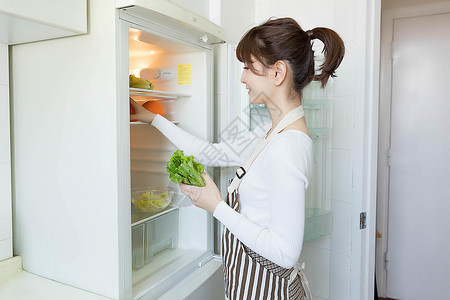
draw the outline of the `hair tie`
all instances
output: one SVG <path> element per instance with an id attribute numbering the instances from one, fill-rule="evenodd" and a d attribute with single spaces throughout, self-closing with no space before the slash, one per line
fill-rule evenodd
<path id="1" fill-rule="evenodd" d="M 310 39 L 315 39 L 314 35 L 312 30 L 307 30 L 306 32 Z"/>

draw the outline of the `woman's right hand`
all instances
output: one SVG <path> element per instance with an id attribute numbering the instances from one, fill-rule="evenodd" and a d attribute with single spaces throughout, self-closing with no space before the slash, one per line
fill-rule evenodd
<path id="1" fill-rule="evenodd" d="M 130 115 L 130 120 L 138 120 L 142 122 L 149 123 L 151 123 L 156 116 L 157 115 L 148 110 L 143 107 L 137 103 L 130 97 L 130 104 L 134 109 L 135 113 Z"/>

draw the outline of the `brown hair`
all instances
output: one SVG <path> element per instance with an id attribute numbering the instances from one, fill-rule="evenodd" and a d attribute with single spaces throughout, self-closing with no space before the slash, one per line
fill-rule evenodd
<path id="1" fill-rule="evenodd" d="M 270 19 L 263 24 L 250 29 L 241 39 L 237 47 L 236 54 L 239 61 L 246 63 L 251 70 L 256 74 L 251 56 L 254 56 L 266 69 L 279 60 L 288 61 L 293 75 L 293 89 L 300 95 L 303 88 L 307 86 L 311 81 L 320 81 L 322 89 L 327 84 L 329 77 L 337 77 L 334 73 L 340 64 L 343 58 L 345 50 L 343 41 L 336 32 L 330 29 L 322 27 L 318 27 L 305 32 L 295 20 L 291 18 L 280 18 L 278 19 Z M 318 69 L 319 74 L 315 75 L 314 60 L 314 53 L 311 42 L 312 39 L 318 39 L 323 42 L 324 46 L 323 51 L 325 60 Z"/>

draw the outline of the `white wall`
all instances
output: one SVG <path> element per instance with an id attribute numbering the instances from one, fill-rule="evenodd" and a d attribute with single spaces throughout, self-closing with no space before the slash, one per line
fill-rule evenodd
<path id="1" fill-rule="evenodd" d="M 231 42 L 237 45 L 241 38 L 245 33 L 247 31 L 255 25 L 255 0 L 222 0 L 221 7 L 221 27 L 224 28 L 227 38 Z"/>
<path id="2" fill-rule="evenodd" d="M 365 39 L 364 26 L 360 26 L 364 18 L 357 18 L 358 14 L 365 16 L 364 5 L 358 5 L 359 0 L 322 0 L 318 1 L 298 0 L 256 0 L 255 20 L 259 24 L 271 17 L 283 17 L 288 16 L 296 19 L 305 31 L 319 26 L 332 28 L 343 38 L 346 48 L 346 55 L 340 67 L 336 73 L 338 77 L 330 81 L 331 87 L 333 107 L 332 115 L 332 144 L 328 150 L 327 157 L 332 159 L 331 178 L 331 183 L 327 188 L 327 195 L 326 208 L 331 209 L 334 217 L 333 231 L 331 237 L 324 238 L 303 244 L 302 258 L 306 263 L 305 273 L 309 279 L 314 299 L 359 299 L 359 295 L 351 295 L 351 279 L 352 231 L 359 229 L 358 223 L 359 219 L 354 212 L 361 204 L 361 198 L 352 199 L 352 195 L 359 190 L 362 186 L 352 186 L 355 163 L 355 149 L 360 150 L 361 144 L 355 141 L 354 126 L 360 122 L 354 115 L 361 112 L 356 110 L 355 102 L 362 101 L 363 95 L 357 86 L 364 85 L 364 52 L 355 50 L 364 48 Z M 324 278 L 324 274 L 329 274 L 329 278 Z M 316 55 L 321 54 L 316 50 Z"/>
<path id="3" fill-rule="evenodd" d="M 183 8 L 201 16 L 207 19 L 210 19 L 210 0 L 193 0 L 189 1 L 183 0 L 169 0 L 169 1 L 174 3 Z"/>
<path id="4" fill-rule="evenodd" d="M 11 202 L 11 167 L 10 144 L 9 90 L 8 54 L 8 46 L 4 44 L 0 44 L 0 261 L 12 257 L 12 223 Z"/>

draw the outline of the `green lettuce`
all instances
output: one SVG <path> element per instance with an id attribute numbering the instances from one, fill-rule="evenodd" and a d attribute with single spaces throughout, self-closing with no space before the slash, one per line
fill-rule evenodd
<path id="1" fill-rule="evenodd" d="M 199 163 L 194 161 L 194 155 L 184 156 L 183 151 L 181 150 L 176 150 L 173 154 L 167 165 L 166 169 L 169 174 L 170 180 L 176 183 L 182 183 L 201 187 L 207 185 L 201 173 L 204 171 L 204 167 Z"/>

